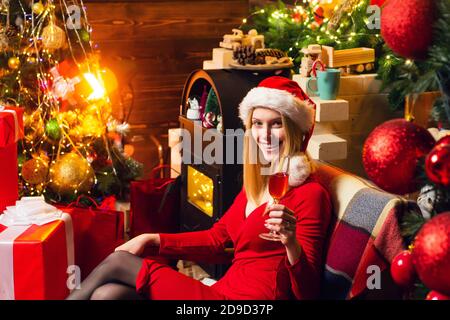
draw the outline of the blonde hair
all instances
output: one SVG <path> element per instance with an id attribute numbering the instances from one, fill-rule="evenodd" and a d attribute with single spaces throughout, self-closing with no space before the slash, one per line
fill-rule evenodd
<path id="1" fill-rule="evenodd" d="M 265 164 L 262 160 L 262 154 L 251 133 L 253 110 L 249 114 L 246 120 L 245 125 L 246 130 L 244 138 L 243 149 L 243 182 L 247 197 L 247 199 L 251 201 L 258 206 L 261 204 L 263 195 L 268 182 L 268 176 L 261 174 L 263 168 L 268 168 L 271 164 Z M 282 159 L 303 153 L 301 149 L 304 138 L 304 134 L 294 122 L 289 118 L 282 114 L 281 113 L 282 123 L 285 133 L 285 143 L 282 155 L 281 153 L 279 163 L 283 163 Z M 305 156 L 310 160 L 309 154 L 305 152 Z M 313 172 L 315 168 L 311 167 L 311 172 Z"/>

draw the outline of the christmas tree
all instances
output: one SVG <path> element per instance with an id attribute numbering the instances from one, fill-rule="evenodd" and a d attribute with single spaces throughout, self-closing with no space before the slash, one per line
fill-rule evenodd
<path id="1" fill-rule="evenodd" d="M 384 53 L 380 58 L 380 65 L 378 73 L 386 88 L 390 88 L 390 102 L 393 107 L 401 108 L 408 99 L 415 99 L 419 94 L 429 91 L 437 91 L 440 96 L 435 102 L 430 116 L 438 128 L 435 133 L 437 141 L 425 149 L 426 153 L 417 158 L 417 164 L 414 180 L 415 189 L 421 190 L 417 199 L 418 207 L 406 211 L 402 218 L 402 232 L 408 248 L 394 259 L 391 271 L 395 280 L 406 289 L 408 298 L 423 298 L 437 300 L 450 299 L 450 279 L 448 272 L 450 265 L 450 136 L 447 131 L 450 127 L 450 96 L 449 92 L 450 66 L 450 3 L 446 0 L 429 1 L 407 0 L 390 0 L 383 5 L 381 31 L 385 44 Z M 414 122 L 414 115 L 406 108 L 404 117 L 410 122 Z M 417 139 L 412 145 L 424 145 L 423 139 Z"/>
<path id="2" fill-rule="evenodd" d="M 113 195 L 119 198 L 126 198 L 130 181 L 140 175 L 141 165 L 124 152 L 124 138 L 130 126 L 113 118 L 111 101 L 108 95 L 117 89 L 117 81 L 111 71 L 101 66 L 99 52 L 95 50 L 91 40 L 91 30 L 82 1 L 75 0 L 67 1 L 42 0 L 37 2 L 25 0 L 1 0 L 0 7 L 0 103 L 24 108 L 24 138 L 19 144 L 20 196 L 44 195 L 51 202 L 71 202 L 83 193 L 101 202 L 107 196 Z"/>

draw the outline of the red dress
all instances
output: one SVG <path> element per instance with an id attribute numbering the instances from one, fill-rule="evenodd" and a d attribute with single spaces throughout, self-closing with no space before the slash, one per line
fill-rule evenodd
<path id="1" fill-rule="evenodd" d="M 168 255 L 197 256 L 202 255 L 211 256 L 223 254 L 226 242 L 232 241 L 235 249 L 232 265 L 221 279 L 210 287 L 197 280 L 193 279 L 151 259 L 145 259 L 136 281 L 136 290 L 154 300 L 191 300 L 238 299 L 255 300 L 278 299 L 313 299 L 318 297 L 323 263 L 324 247 L 331 215 L 331 204 L 328 193 L 320 184 L 310 177 L 305 183 L 290 190 L 280 201 L 294 212 L 297 219 L 296 236 L 302 248 L 300 258 L 292 265 L 288 261 L 285 246 L 281 243 L 261 239 L 258 234 L 269 231 L 263 225 L 268 216 L 262 216 L 267 202 L 258 207 L 246 218 L 245 211 L 247 200 L 244 189 L 239 193 L 232 205 L 220 220 L 209 230 L 174 234 L 161 234 L 160 255 Z"/>

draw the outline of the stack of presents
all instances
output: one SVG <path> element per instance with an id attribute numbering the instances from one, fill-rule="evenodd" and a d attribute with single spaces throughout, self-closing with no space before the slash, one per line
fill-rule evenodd
<path id="1" fill-rule="evenodd" d="M 92 198 L 93 206 L 87 207 L 81 204 L 87 201 L 77 201 L 68 205 L 50 204 L 46 203 L 43 197 L 22 197 L 19 201 L 17 154 L 17 143 L 23 136 L 23 109 L 0 106 L 0 296 L 0 300 L 58 300 L 67 298 L 71 290 L 76 289 L 84 278 L 112 252 L 129 238 L 148 232 L 174 232 L 178 229 L 177 214 L 178 194 L 174 178 L 158 178 L 160 172 L 165 166 L 155 168 L 152 179 L 131 182 L 130 202 L 105 201 L 98 206 Z M 176 261 L 152 256 L 162 262 L 175 265 Z M 157 254 L 149 251 L 144 253 L 150 256 Z M 156 209 L 154 203 L 160 204 Z"/>
<path id="2" fill-rule="evenodd" d="M 54 206 L 47 204 L 41 197 L 24 197 L 18 201 L 17 143 L 23 135 L 22 109 L 2 106 L 0 112 L 0 278 L 0 300 L 19 299 L 63 299 L 110 253 L 124 241 L 124 212 L 106 208 L 85 208 L 75 204 L 68 206 Z"/>

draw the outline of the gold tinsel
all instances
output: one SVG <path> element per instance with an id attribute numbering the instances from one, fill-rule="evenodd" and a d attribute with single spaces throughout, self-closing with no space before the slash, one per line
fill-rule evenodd
<path id="1" fill-rule="evenodd" d="M 69 195 L 79 193 L 88 192 L 92 187 L 95 181 L 95 175 L 93 169 L 83 157 L 75 153 L 68 153 L 59 158 L 56 162 L 50 169 L 50 187 L 56 192 L 63 195 Z"/>

